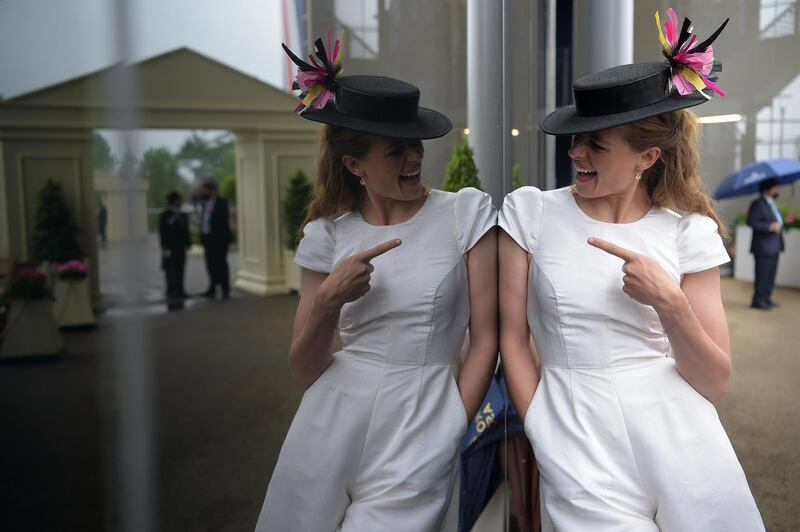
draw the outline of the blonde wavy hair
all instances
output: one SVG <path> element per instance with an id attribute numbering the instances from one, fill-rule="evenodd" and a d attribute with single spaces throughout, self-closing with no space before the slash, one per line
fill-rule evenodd
<path id="1" fill-rule="evenodd" d="M 677 209 L 686 212 L 707 215 L 715 221 L 721 236 L 728 237 L 729 232 L 715 211 L 713 200 L 704 190 L 697 147 L 700 136 L 700 126 L 693 113 L 686 110 L 678 110 L 660 114 L 623 126 L 622 135 L 625 140 L 634 150 L 644 151 L 652 147 L 659 147 L 662 153 L 657 162 L 642 174 L 642 180 L 654 205 Z"/>

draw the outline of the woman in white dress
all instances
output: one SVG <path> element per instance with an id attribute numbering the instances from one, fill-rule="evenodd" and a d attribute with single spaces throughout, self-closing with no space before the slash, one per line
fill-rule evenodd
<path id="1" fill-rule="evenodd" d="M 576 105 L 556 110 L 541 123 L 548 134 L 574 135 L 570 153 L 577 175 L 573 187 L 547 191 L 525 186 L 507 196 L 499 217 L 500 340 L 501 356 L 511 398 L 522 417 L 540 469 L 543 529 L 565 531 L 763 531 L 763 524 L 742 470 L 713 405 L 727 392 L 732 369 L 727 323 L 721 300 L 718 266 L 729 261 L 720 236 L 721 225 L 701 184 L 696 146 L 699 124 L 686 108 L 706 101 L 706 95 L 686 89 L 681 78 L 667 82 L 682 66 L 669 54 L 670 63 L 642 63 L 613 68 L 578 80 L 573 85 Z M 688 51 L 677 32 L 672 12 L 667 40 L 671 52 Z M 714 87 L 710 68 L 701 71 L 708 87 Z M 528 345 L 532 334 L 540 364 L 536 363 Z"/>
<path id="2" fill-rule="evenodd" d="M 429 189 L 421 184 L 422 139 L 442 136 L 452 128 L 449 120 L 437 112 L 418 107 L 419 89 L 402 81 L 376 76 L 338 77 L 332 69 L 334 99 L 317 108 L 310 104 L 300 116 L 326 124 L 322 132 L 318 182 L 294 261 L 302 267 L 302 290 L 294 324 L 290 361 L 293 379 L 305 392 L 279 456 L 256 528 L 258 532 L 395 531 L 457 530 L 457 453 L 460 441 L 487 390 L 497 357 L 496 213 L 488 195 L 472 187 L 453 193 Z M 329 58 L 318 40 L 318 57 L 336 67 L 337 54 Z M 468 325 L 470 342 L 463 364 L 458 360 Z M 341 350 L 334 352 L 335 333 L 341 337 Z"/>

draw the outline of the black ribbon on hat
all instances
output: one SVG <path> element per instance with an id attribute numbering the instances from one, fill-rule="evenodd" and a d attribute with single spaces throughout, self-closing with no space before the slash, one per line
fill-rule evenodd
<path id="1" fill-rule="evenodd" d="M 648 106 L 659 102 L 670 96 L 670 90 L 667 75 L 669 71 L 666 67 L 664 71 L 624 84 L 598 88 L 596 87 L 581 89 L 573 88 L 576 111 L 581 116 L 599 116 L 620 113 Z"/>
<path id="2" fill-rule="evenodd" d="M 335 107 L 339 112 L 350 117 L 368 121 L 397 123 L 412 122 L 418 118 L 419 93 L 383 95 L 364 92 L 350 88 L 344 83 L 336 83 Z"/>

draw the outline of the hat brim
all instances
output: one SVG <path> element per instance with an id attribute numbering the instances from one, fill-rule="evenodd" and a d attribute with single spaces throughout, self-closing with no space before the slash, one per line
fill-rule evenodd
<path id="1" fill-rule="evenodd" d="M 593 132 L 633 122 L 668 112 L 697 106 L 710 100 L 698 93 L 683 95 L 676 93 L 657 103 L 629 111 L 607 115 L 589 116 L 579 116 L 574 105 L 565 106 L 557 109 L 548 115 L 540 124 L 541 129 L 546 133 L 552 135 L 570 135 Z M 706 90 L 706 94 L 711 95 L 711 91 Z"/>
<path id="2" fill-rule="evenodd" d="M 359 119 L 341 113 L 331 104 L 322 109 L 310 108 L 302 112 L 299 116 L 312 121 L 333 125 L 365 133 L 393 138 L 410 139 L 432 139 L 444 136 L 452 129 L 452 123 L 445 115 L 430 109 L 419 107 L 417 117 L 414 121 L 406 122 L 378 122 Z"/>

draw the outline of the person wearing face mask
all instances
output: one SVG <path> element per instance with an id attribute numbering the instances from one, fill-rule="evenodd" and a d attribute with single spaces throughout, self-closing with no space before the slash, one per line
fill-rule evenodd
<path id="1" fill-rule="evenodd" d="M 294 261 L 302 267 L 301 290 L 289 356 L 292 378 L 305 392 L 280 452 L 256 527 L 256 531 L 456 531 L 458 524 L 457 455 L 461 439 L 487 391 L 497 359 L 496 212 L 488 195 L 472 187 L 453 193 L 428 188 L 422 183 L 423 139 L 442 137 L 452 129 L 451 121 L 442 114 L 419 106 L 419 90 L 407 82 L 380 76 L 340 76 L 340 41 L 331 46 L 329 33 L 327 49 L 319 39 L 311 65 L 284 48 L 299 68 L 297 79 L 301 94 L 300 116 L 323 124 L 315 196 L 309 207 Z M 469 346 L 462 366 L 457 363 L 469 326 Z M 334 350 L 334 337 L 338 332 L 342 349 Z"/>
<path id="2" fill-rule="evenodd" d="M 747 223 L 753 230 L 750 252 L 754 255 L 755 263 L 755 269 L 754 292 L 751 307 L 762 310 L 770 310 L 780 305 L 771 299 L 778 265 L 779 255 L 784 249 L 783 220 L 775 202 L 779 195 L 780 187 L 777 179 L 766 179 L 759 184 L 760 197 L 752 202 L 748 210 Z"/>
<path id="3" fill-rule="evenodd" d="M 547 191 L 525 186 L 508 195 L 499 214 L 500 353 L 510 396 L 522 419 L 539 467 L 543 531 L 650 531 L 654 532 L 763 531 L 764 526 L 744 474 L 713 405 L 723 397 L 730 385 L 731 357 L 727 323 L 721 299 L 719 266 L 729 261 L 719 232 L 725 232 L 702 185 L 699 168 L 697 119 L 686 109 L 702 103 L 719 90 L 712 78 L 711 42 L 722 29 L 698 45 L 687 19 L 680 30 L 671 8 L 663 42 L 668 63 L 630 63 L 578 79 L 573 86 L 575 104 L 555 110 L 540 125 L 548 135 L 574 135 L 570 155 L 577 175 L 574 186 Z M 541 365 L 537 367 L 529 345 L 532 335 Z"/>

